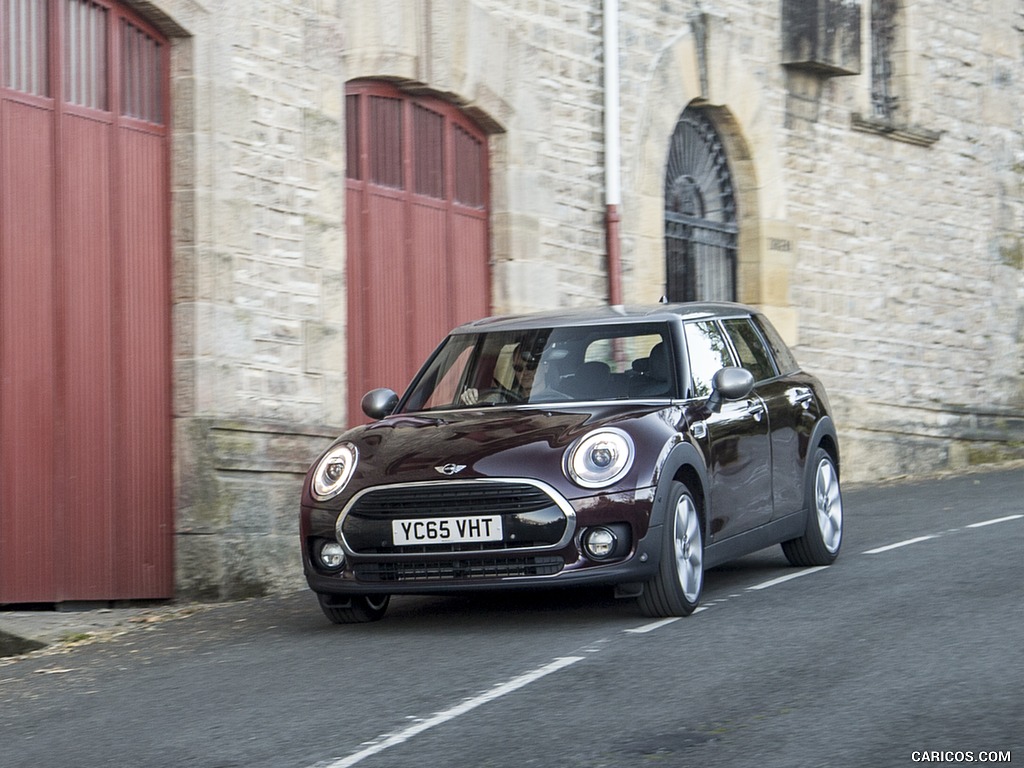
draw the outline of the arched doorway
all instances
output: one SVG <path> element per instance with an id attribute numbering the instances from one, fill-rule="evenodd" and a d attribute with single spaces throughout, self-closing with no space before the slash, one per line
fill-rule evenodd
<path id="1" fill-rule="evenodd" d="M 173 595 L 173 525 L 171 444 L 169 154 L 168 127 L 169 46 L 167 39 L 132 11 L 107 0 L 0 0 L 0 603 L 166 598 Z"/>
<path id="2" fill-rule="evenodd" d="M 723 144 L 712 122 L 702 110 L 690 107 L 685 110 L 677 121 L 670 144 L 666 168 L 664 193 L 665 211 L 666 294 L 669 301 L 718 300 L 735 301 L 737 296 L 736 277 L 738 228 L 736 203 L 733 184 Z"/>
<path id="3" fill-rule="evenodd" d="M 361 81 L 348 84 L 346 104 L 346 144 L 347 154 L 346 217 L 348 285 L 348 422 L 365 421 L 359 405 L 362 395 L 372 387 L 385 386 L 402 391 L 427 356 L 454 325 L 488 314 L 490 306 L 488 168 L 487 136 L 451 103 L 430 96 L 406 93 L 387 83 Z"/>

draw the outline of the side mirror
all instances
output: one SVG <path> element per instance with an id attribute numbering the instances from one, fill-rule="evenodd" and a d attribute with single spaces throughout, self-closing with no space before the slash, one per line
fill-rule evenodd
<path id="1" fill-rule="evenodd" d="M 368 416 L 374 419 L 381 419 L 391 414 L 397 406 L 399 401 L 398 395 L 392 390 L 388 388 L 379 388 L 370 391 L 364 395 L 361 401 L 361 406 L 364 413 Z"/>
<path id="2" fill-rule="evenodd" d="M 720 411 L 724 401 L 741 399 L 747 397 L 752 391 L 755 381 L 753 376 L 747 369 L 736 367 L 727 367 L 719 370 L 714 376 L 712 382 L 713 390 L 707 401 L 707 407 L 710 412 L 716 413 Z"/>

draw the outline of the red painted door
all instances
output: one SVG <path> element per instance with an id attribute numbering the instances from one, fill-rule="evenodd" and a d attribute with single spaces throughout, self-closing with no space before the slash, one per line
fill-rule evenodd
<path id="1" fill-rule="evenodd" d="M 0 603 L 47 602 L 163 598 L 173 595 L 173 509 L 171 484 L 168 161 L 167 112 L 168 42 L 132 13 L 110 3 L 93 0 L 0 0 Z"/>
<path id="2" fill-rule="evenodd" d="M 453 105 L 431 97 L 410 95 L 383 83 L 356 82 L 347 87 L 347 173 L 346 204 L 348 270 L 348 410 L 350 423 L 366 422 L 359 405 L 362 395 L 371 388 L 386 386 L 401 392 L 433 349 L 453 326 L 488 314 L 490 307 L 487 140 L 482 131 Z"/>

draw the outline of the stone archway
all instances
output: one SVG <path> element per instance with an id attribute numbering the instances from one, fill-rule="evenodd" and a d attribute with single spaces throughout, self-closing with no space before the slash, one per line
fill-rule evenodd
<path id="1" fill-rule="evenodd" d="M 667 148 L 682 113 L 688 109 L 700 112 L 715 127 L 729 171 L 735 205 L 736 242 L 735 299 L 765 309 L 790 341 L 794 338 L 795 316 L 787 293 L 795 248 L 793 228 L 786 221 L 787 196 L 776 124 L 769 119 L 772 113 L 765 93 L 751 73 L 753 66 L 744 61 L 741 45 L 724 19 L 708 14 L 701 19 L 704 34 L 694 34 L 696 23 L 684 29 L 661 51 L 647 80 L 638 117 L 637 144 L 625 154 L 626 175 L 635 179 L 635 185 L 624 190 L 623 236 L 630 249 L 624 256 L 626 271 L 625 294 L 640 302 L 665 293 L 665 232 Z"/>

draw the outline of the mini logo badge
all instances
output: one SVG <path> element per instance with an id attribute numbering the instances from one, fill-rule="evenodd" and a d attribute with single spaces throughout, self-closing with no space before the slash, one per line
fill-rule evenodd
<path id="1" fill-rule="evenodd" d="M 455 475 L 465 469 L 467 465 L 462 465 L 453 463 L 449 463 L 442 466 L 435 467 L 436 471 L 444 475 L 449 476 Z"/>

